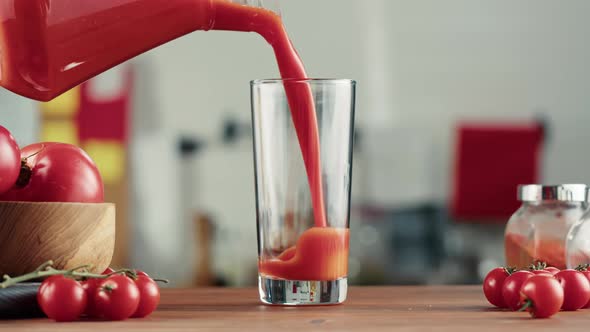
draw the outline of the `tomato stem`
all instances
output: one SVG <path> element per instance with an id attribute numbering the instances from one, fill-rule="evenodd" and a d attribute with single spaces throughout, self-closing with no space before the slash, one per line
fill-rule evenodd
<path id="1" fill-rule="evenodd" d="M 518 311 L 519 312 L 523 312 L 527 310 L 528 309 L 533 307 L 533 302 L 529 299 L 528 298 Z"/>
<path id="2" fill-rule="evenodd" d="M 0 288 L 6 288 L 22 282 L 58 275 L 67 276 L 80 279 L 87 278 L 105 279 L 112 275 L 127 273 L 134 270 L 128 269 L 121 269 L 107 275 L 90 273 L 86 271 L 79 271 L 77 270 L 90 268 L 90 265 L 84 265 L 67 270 L 59 270 L 52 267 L 54 262 L 50 260 L 42 264 L 34 271 L 14 278 L 7 275 L 3 276 L 4 281 L 0 283 Z"/>
<path id="3" fill-rule="evenodd" d="M 106 292 L 110 293 L 112 292 L 114 288 L 111 285 L 107 284 L 102 287 L 100 287 L 100 289 L 105 291 Z"/>
<path id="4" fill-rule="evenodd" d="M 27 163 L 26 158 L 21 159 L 21 166 L 19 175 L 16 182 L 16 187 L 21 188 L 22 188 L 28 185 L 32 177 L 32 169 Z"/>
<path id="5" fill-rule="evenodd" d="M 541 261 L 537 261 L 536 264 L 534 263 L 529 266 L 529 270 L 533 271 L 538 270 L 544 270 L 547 266 L 546 262 Z"/>
<path id="6" fill-rule="evenodd" d="M 45 144 L 42 144 L 42 145 L 41 149 L 40 149 L 34 153 L 28 156 L 23 158 L 22 160 L 26 162 L 28 159 L 38 154 L 43 151 L 46 147 Z"/>
<path id="7" fill-rule="evenodd" d="M 108 274 L 107 275 L 107 276 L 111 276 L 117 274 L 127 274 L 125 275 L 134 274 L 135 276 L 135 271 L 132 269 L 120 269 L 118 270 L 117 270 Z"/>
<path id="8" fill-rule="evenodd" d="M 168 279 L 153 278 L 152 280 L 156 281 L 154 282 L 159 282 L 167 284 L 170 282 Z"/>
<path id="9" fill-rule="evenodd" d="M 35 272 L 39 272 L 46 269 L 54 264 L 55 263 L 51 260 L 48 261 L 40 265 L 35 271 Z"/>
<path id="10" fill-rule="evenodd" d="M 19 175 L 17 179 L 16 185 L 18 188 L 22 188 L 28 185 L 31 179 L 32 175 L 32 169 L 28 164 L 28 159 L 38 154 L 44 150 L 46 145 L 42 145 L 41 149 L 34 153 L 28 156 L 21 159 L 21 167 Z"/>

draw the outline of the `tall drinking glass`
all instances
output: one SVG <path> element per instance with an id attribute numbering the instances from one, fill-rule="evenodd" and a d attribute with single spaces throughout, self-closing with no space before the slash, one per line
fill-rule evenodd
<path id="1" fill-rule="evenodd" d="M 251 82 L 252 111 L 256 184 L 257 220 L 259 267 L 259 291 L 261 301 L 268 304 L 293 305 L 313 305 L 342 303 L 346 299 L 347 287 L 351 179 L 354 123 L 355 81 L 340 79 L 278 80 L 258 80 Z"/>

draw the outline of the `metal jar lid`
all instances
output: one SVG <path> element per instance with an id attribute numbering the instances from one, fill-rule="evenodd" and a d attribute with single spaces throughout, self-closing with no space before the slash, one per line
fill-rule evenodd
<path id="1" fill-rule="evenodd" d="M 530 185 L 518 185 L 518 200 L 525 202 L 532 202 L 546 200 L 552 200 L 572 202 L 584 202 L 588 201 L 588 186 L 583 184 L 571 184 L 549 185 L 528 184 Z"/>

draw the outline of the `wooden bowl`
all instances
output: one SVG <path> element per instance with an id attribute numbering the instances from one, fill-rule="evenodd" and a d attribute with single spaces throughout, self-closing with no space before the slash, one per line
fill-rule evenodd
<path id="1" fill-rule="evenodd" d="M 110 264 L 113 255 L 115 238 L 115 205 L 108 203 L 95 204 L 77 203 L 0 202 L 0 275 L 7 274 L 11 276 L 16 276 L 33 271 L 40 265 L 49 260 L 54 260 L 54 268 L 67 269 L 91 263 L 91 272 L 100 273 Z"/>

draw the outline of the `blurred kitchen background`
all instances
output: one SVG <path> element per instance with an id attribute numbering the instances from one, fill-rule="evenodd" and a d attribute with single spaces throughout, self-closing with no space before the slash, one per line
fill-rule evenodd
<path id="1" fill-rule="evenodd" d="M 285 0 L 280 4 L 286 25 L 311 77 L 352 78 L 358 80 L 357 129 L 352 190 L 350 280 L 355 284 L 477 283 L 490 267 L 503 264 L 503 226 L 517 206 L 515 185 L 519 183 L 590 183 L 590 155 L 586 150 L 590 135 L 590 42 L 590 0 Z M 278 71 L 270 48 L 258 35 L 227 32 L 196 32 L 141 56 L 98 77 L 45 105 L 0 90 L 0 124 L 10 129 L 22 146 L 41 139 L 79 144 L 96 160 L 104 177 L 108 200 L 118 203 L 116 266 L 138 266 L 151 274 L 171 278 L 173 286 L 210 285 L 244 286 L 256 283 L 256 230 L 249 86 L 250 79 L 278 77 Z"/>

